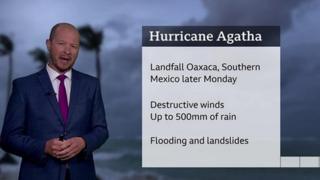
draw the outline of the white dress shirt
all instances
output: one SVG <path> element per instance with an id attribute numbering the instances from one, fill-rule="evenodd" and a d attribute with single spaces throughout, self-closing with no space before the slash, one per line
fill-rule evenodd
<path id="1" fill-rule="evenodd" d="M 46 67 L 46 69 L 49 75 L 49 77 L 51 81 L 54 91 L 56 95 L 57 101 L 58 101 L 59 90 L 60 80 L 56 78 L 60 75 L 60 74 L 53 69 L 47 64 Z M 65 73 L 64 74 L 66 77 L 64 81 L 65 88 L 66 88 L 67 97 L 68 105 L 70 101 L 71 83 L 72 73 L 71 69 Z"/>

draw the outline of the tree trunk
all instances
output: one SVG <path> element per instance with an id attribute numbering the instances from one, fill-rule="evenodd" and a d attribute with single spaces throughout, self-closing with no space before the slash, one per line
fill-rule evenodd
<path id="1" fill-rule="evenodd" d="M 100 84 L 101 86 L 101 72 L 100 57 L 100 49 L 98 49 L 95 51 L 96 57 L 96 74 Z"/>
<path id="2" fill-rule="evenodd" d="M 8 69 L 7 84 L 7 101 L 5 102 L 8 102 L 10 97 L 11 87 L 12 81 L 13 65 L 13 60 L 12 53 L 10 53 L 9 56 L 9 62 Z"/>

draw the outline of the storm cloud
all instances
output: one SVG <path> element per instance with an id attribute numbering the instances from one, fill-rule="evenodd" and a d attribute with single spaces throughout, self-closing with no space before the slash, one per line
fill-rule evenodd
<path id="1" fill-rule="evenodd" d="M 217 0 L 203 0 L 204 7 L 207 9 L 207 16 L 203 20 L 199 21 L 190 21 L 190 23 L 201 25 L 222 25 L 226 26 L 231 25 L 231 26 L 240 25 L 261 25 L 265 26 L 268 25 L 272 25 L 281 26 L 282 29 L 288 29 L 292 24 L 292 15 L 294 11 L 304 5 L 308 4 L 314 0 L 292 0 L 288 1 L 270 0 L 240 0 L 242 1 L 226 0 L 221 1 Z"/>

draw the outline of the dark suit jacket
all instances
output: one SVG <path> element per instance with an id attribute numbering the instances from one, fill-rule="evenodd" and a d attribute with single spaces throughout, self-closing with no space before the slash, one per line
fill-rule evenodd
<path id="1" fill-rule="evenodd" d="M 108 137 L 108 132 L 105 117 L 105 112 L 100 90 L 100 87 L 97 79 L 72 69 L 72 78 L 68 118 L 66 126 L 64 125 L 56 97 L 46 69 L 44 69 L 39 72 L 13 81 L 12 93 L 8 104 L 1 136 L 1 144 L 4 150 L 22 157 L 22 160 L 19 177 L 20 180 L 63 180 L 66 169 L 66 163 L 47 155 L 44 153 L 45 143 L 48 139 L 56 138 L 63 134 L 66 139 L 77 136 L 83 137 L 86 143 L 86 148 L 78 155 L 67 162 L 70 169 L 72 180 L 91 180 L 95 179 L 95 171 L 92 152 L 102 145 Z"/>

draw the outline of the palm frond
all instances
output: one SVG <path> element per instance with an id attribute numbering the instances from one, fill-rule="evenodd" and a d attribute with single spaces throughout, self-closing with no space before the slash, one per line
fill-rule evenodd
<path id="1" fill-rule="evenodd" d="M 29 50 L 29 55 L 31 55 L 35 61 L 40 62 L 42 64 L 46 64 L 48 61 L 48 57 L 46 51 L 40 48 L 36 48 L 34 49 L 30 51 Z"/>
<path id="2" fill-rule="evenodd" d="M 99 49 L 101 44 L 102 44 L 103 38 L 103 32 L 101 31 L 94 31 L 92 27 L 88 25 L 77 28 L 79 29 L 80 37 L 80 45 L 84 48 L 88 50 L 95 50 Z"/>
<path id="3" fill-rule="evenodd" d="M 12 53 L 14 48 L 13 44 L 11 40 L 8 36 L 1 34 L 0 35 L 0 56 L 8 55 L 8 54 Z"/>

